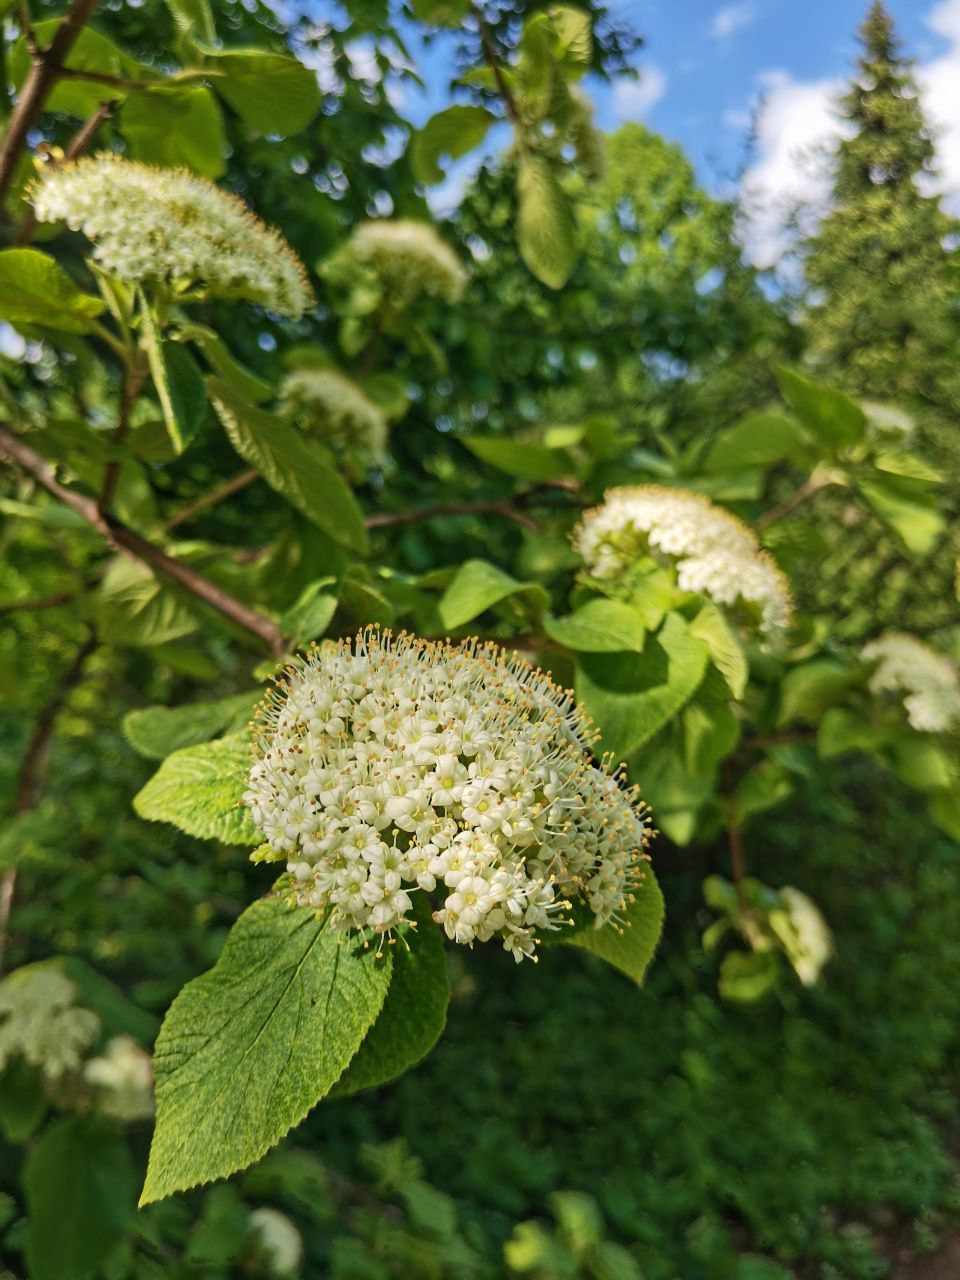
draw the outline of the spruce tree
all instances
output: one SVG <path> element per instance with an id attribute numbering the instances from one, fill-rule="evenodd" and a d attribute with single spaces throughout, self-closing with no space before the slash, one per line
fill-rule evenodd
<path id="1" fill-rule="evenodd" d="M 874 1 L 860 30 L 863 52 L 852 84 L 840 105 L 849 129 L 835 152 L 833 207 L 810 244 L 806 268 L 815 301 L 808 318 L 812 357 L 823 372 L 859 395 L 898 401 L 928 420 L 947 416 L 955 422 L 960 410 L 960 303 L 958 299 L 957 223 L 942 211 L 938 197 L 928 192 L 934 173 L 934 136 L 925 118 L 910 63 L 902 56 L 891 18 L 881 0 Z"/>

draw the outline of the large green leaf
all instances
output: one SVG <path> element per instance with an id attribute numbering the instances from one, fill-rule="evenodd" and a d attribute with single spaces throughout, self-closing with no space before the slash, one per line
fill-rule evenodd
<path id="1" fill-rule="evenodd" d="M 643 745 L 680 712 L 702 683 L 707 667 L 708 651 L 705 644 L 692 635 L 685 622 L 677 614 L 670 614 L 659 633 L 649 636 L 642 654 L 627 653 L 614 655 L 584 654 L 577 661 L 576 694 L 600 729 L 604 748 L 619 757 L 625 757 Z"/>
<path id="2" fill-rule="evenodd" d="M 334 1097 L 378 1086 L 397 1078 L 427 1055 L 443 1032 L 450 995 L 448 969 L 441 930 L 432 920 L 430 903 L 424 893 L 414 895 L 414 918 L 417 926 L 401 932 L 393 954 L 393 971 L 383 1009 L 345 1073 L 330 1092 Z"/>
<path id="3" fill-rule="evenodd" d="M 66 273 L 52 257 L 35 249 L 5 249 L 0 254 L 0 319 L 15 324 L 20 323 L 35 324 L 69 333 L 85 333 L 91 329 L 91 320 L 103 312 L 105 305 L 102 300 L 79 290 Z"/>
<path id="4" fill-rule="evenodd" d="M 204 743 L 229 728 L 241 729 L 243 719 L 249 720 L 262 693 L 259 689 L 224 698 L 190 703 L 175 707 L 152 706 L 128 712 L 123 721 L 123 730 L 129 742 L 140 755 L 150 759 L 163 759 L 175 751 Z"/>
<path id="5" fill-rule="evenodd" d="M 783 679 L 777 727 L 794 722 L 816 725 L 826 710 L 835 703 L 853 684 L 862 678 L 861 673 L 832 658 L 817 658 L 791 668 Z"/>
<path id="6" fill-rule="evenodd" d="M 217 179 L 226 172 L 226 141 L 221 110 L 213 94 L 205 86 L 191 85 L 168 90 L 134 94 L 127 99 L 120 114 L 120 129 L 130 145 L 130 157 L 142 162 L 163 166 L 184 166 L 209 179 Z"/>
<path id="7" fill-rule="evenodd" d="M 270 383 L 261 378 L 237 359 L 216 332 L 208 327 L 191 322 L 179 324 L 177 334 L 182 341 L 188 341 L 201 351 L 210 366 L 239 399 L 257 404 L 271 397 L 275 391 Z"/>
<path id="8" fill-rule="evenodd" d="M 157 1122 L 141 1204 L 226 1176 L 253 1163 L 297 1125 L 338 1080 L 380 1012 L 391 980 L 392 958 L 325 926 L 311 909 L 288 906 L 275 896 L 255 902 L 235 923 L 215 968 L 186 985 L 168 1012 L 155 1047 Z"/>
<path id="9" fill-rule="evenodd" d="M 576 261 L 575 224 L 569 201 L 561 187 L 553 165 L 541 155 L 528 155 L 521 160 L 517 180 L 518 211 L 517 216 L 517 236 L 520 253 L 529 270 L 543 283 L 554 289 L 562 288 L 569 278 Z"/>
<path id="10" fill-rule="evenodd" d="M 538 612 L 546 608 L 549 602 L 548 594 L 539 584 L 521 582 L 488 562 L 478 559 L 473 559 L 465 562 L 457 572 L 439 601 L 438 612 L 443 626 L 453 630 L 462 626 L 493 606 L 508 598 L 521 596 L 529 607 Z"/>
<path id="11" fill-rule="evenodd" d="M 259 835 L 242 800 L 251 765 L 250 734 L 241 732 L 215 741 L 176 751 L 165 759 L 159 769 L 134 798 L 134 809 L 144 820 L 168 822 L 195 837 L 216 839 L 228 844 L 256 845 Z"/>
<path id="12" fill-rule="evenodd" d="M 99 590 L 95 604 L 101 638 L 111 643 L 138 647 L 163 644 L 195 631 L 198 625 L 196 617 L 187 607 L 178 593 L 157 578 L 149 568 L 123 556 L 118 556 L 110 563 Z"/>
<path id="13" fill-rule="evenodd" d="M 320 110 L 321 97 L 315 72 L 294 58 L 258 50 L 220 50 L 208 49 L 205 64 L 218 75 L 210 81 L 216 91 L 233 109 L 248 128 L 259 133 L 289 136 L 307 128 Z"/>
<path id="14" fill-rule="evenodd" d="M 469 435 L 459 437 L 460 442 L 478 458 L 506 474 L 516 478 L 534 481 L 547 481 L 571 475 L 574 469 L 569 457 L 565 453 L 542 444 L 492 436 L 480 436 Z"/>
<path id="15" fill-rule="evenodd" d="M 642 652 L 645 643 L 646 629 L 638 610 L 619 600 L 602 598 L 596 598 L 587 602 L 570 615 L 558 618 L 548 616 L 544 621 L 544 629 L 550 638 L 574 651 L 604 653 L 628 650 Z"/>
<path id="16" fill-rule="evenodd" d="M 496 117 L 484 107 L 473 105 L 454 105 L 434 115 L 413 137 L 409 154 L 415 180 L 427 185 L 442 182 L 445 172 L 438 162 L 444 157 L 456 159 L 466 154 L 480 144 Z"/>
<path id="17" fill-rule="evenodd" d="M 719 435 L 708 452 L 704 465 L 709 472 L 739 471 L 747 468 L 770 465 L 785 460 L 800 460 L 809 450 L 809 437 L 797 420 L 781 414 L 769 413 L 750 414 Z"/>
<path id="18" fill-rule="evenodd" d="M 28 1153 L 23 1176 L 28 1213 L 26 1255 L 32 1280 L 90 1280 L 122 1241 L 133 1220 L 134 1188 L 133 1171 L 126 1143 L 120 1135 L 108 1130 L 91 1117 L 66 1116 L 49 1125 Z"/>
<path id="19" fill-rule="evenodd" d="M 661 936 L 664 917 L 664 899 L 652 870 L 646 866 L 642 881 L 633 892 L 632 897 L 617 923 L 612 922 L 598 929 L 594 927 L 592 912 L 580 908 L 574 926 L 552 935 L 551 940 L 580 948 L 600 957 L 637 983 L 642 983 Z"/>
<path id="20" fill-rule="evenodd" d="M 151 376 L 161 407 L 163 418 L 172 446 L 177 454 L 182 453 L 198 430 L 206 411 L 206 388 L 202 373 L 193 358 L 185 347 L 162 336 L 152 311 L 145 300 L 142 309 L 144 343 L 147 353 Z"/>
<path id="21" fill-rule="evenodd" d="M 831 452 L 856 444 L 862 437 L 866 428 L 867 418 L 860 405 L 838 390 L 820 385 L 785 366 L 777 369 L 777 378 L 783 396 L 799 419 L 821 445 Z"/>
<path id="22" fill-rule="evenodd" d="M 326 464 L 315 447 L 283 418 L 243 402 L 221 381 L 211 380 L 209 385 L 213 401 L 230 442 L 242 458 L 258 470 L 269 485 L 334 539 L 362 552 L 367 549 L 367 536 L 362 514 L 351 491 L 339 474 Z"/>
<path id="23" fill-rule="evenodd" d="M 942 535 L 946 522 L 934 495 L 929 492 L 924 484 L 908 478 L 885 473 L 877 470 L 872 479 L 860 481 L 857 486 L 859 494 L 881 519 L 898 534 L 910 551 L 917 556 L 926 556 L 932 551 Z"/>
<path id="24" fill-rule="evenodd" d="M 712 602 L 707 602 L 690 624 L 690 633 L 707 646 L 712 660 L 725 679 L 733 697 L 738 700 L 743 697 L 749 674 L 747 659 L 741 644 L 722 611 Z"/>

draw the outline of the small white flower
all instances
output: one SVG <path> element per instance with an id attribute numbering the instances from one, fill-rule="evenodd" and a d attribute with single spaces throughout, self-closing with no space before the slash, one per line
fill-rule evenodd
<path id="1" fill-rule="evenodd" d="M 595 577 L 608 580 L 624 573 L 636 560 L 649 554 L 675 566 L 679 589 L 704 596 L 724 606 L 744 604 L 757 610 L 764 633 L 787 627 L 793 605 L 785 578 L 771 557 L 761 549 L 752 531 L 736 517 L 699 495 L 685 490 L 646 485 L 616 488 L 607 492 L 601 505 L 586 512 L 573 534 L 573 545 Z"/>
<path id="2" fill-rule="evenodd" d="M 960 676 L 956 664 L 909 634 L 888 633 L 866 645 L 861 653 L 861 660 L 877 664 L 868 685 L 873 693 L 898 693 L 903 695 L 903 703 L 910 725 L 919 732 L 939 733 L 960 727 Z"/>
<path id="3" fill-rule="evenodd" d="M 649 833 L 644 807 L 619 779 L 592 764 L 592 736 L 577 706 L 543 674 L 492 646 L 471 641 L 456 645 L 366 632 L 353 643 L 326 644 L 289 668 L 262 711 L 254 766 L 245 799 L 276 857 L 287 862 L 295 901 L 321 909 L 331 908 L 334 926 L 387 934 L 410 914 L 412 893 L 425 892 L 434 898 L 434 917 L 453 941 L 469 945 L 498 937 L 517 960 L 533 954 L 538 931 L 556 928 L 567 899 L 581 899 L 595 915 L 598 926 L 618 916 L 639 880 Z M 335 700 L 339 711 L 335 729 L 325 714 Z"/>
<path id="4" fill-rule="evenodd" d="M 83 1074 L 87 1082 L 95 1088 L 97 1097 L 97 1109 L 102 1113 L 127 1122 L 150 1117 L 154 1112 L 152 1057 L 133 1039 L 125 1034 L 110 1039 L 103 1055 L 91 1059 L 84 1065 Z"/>
<path id="5" fill-rule="evenodd" d="M 386 446 L 387 424 L 382 412 L 355 383 L 334 370 L 305 368 L 291 372 L 281 386 L 281 409 L 293 417 L 309 433 L 313 434 L 336 452 L 356 456 L 372 466 L 382 462 Z"/>
<path id="6" fill-rule="evenodd" d="M 402 308 L 421 294 L 435 295 L 453 303 L 460 297 L 468 279 L 467 273 L 453 252 L 429 224 L 405 219 L 379 219 L 361 223 L 343 249 L 347 257 L 368 268 L 376 275 L 387 303 L 394 308 Z"/>
<path id="7" fill-rule="evenodd" d="M 239 198 L 186 171 L 149 167 L 108 152 L 51 168 L 39 177 L 29 193 L 39 222 L 64 221 L 72 230 L 80 231 L 94 244 L 93 257 L 107 272 L 128 281 L 158 285 L 174 293 L 198 286 L 211 296 L 244 298 L 276 313 L 298 318 L 314 301 L 303 266 L 281 235 L 254 216 Z"/>

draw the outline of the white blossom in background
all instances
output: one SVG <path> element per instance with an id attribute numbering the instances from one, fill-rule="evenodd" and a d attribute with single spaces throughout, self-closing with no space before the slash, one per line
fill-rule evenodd
<path id="1" fill-rule="evenodd" d="M 570 695 L 516 656 L 508 659 L 495 646 L 472 641 L 455 644 L 365 632 L 354 641 L 325 645 L 290 666 L 261 710 L 246 802 L 267 843 L 254 857 L 287 861 L 297 902 L 330 912 L 334 926 L 385 935 L 409 917 L 416 892 L 428 894 L 448 938 L 466 945 L 498 938 L 517 960 L 533 954 L 539 930 L 559 928 L 570 901 L 580 901 L 594 914 L 597 927 L 619 917 L 640 879 L 649 833 L 645 808 L 620 777 L 594 765 L 590 751 L 595 737 Z"/>
<path id="2" fill-rule="evenodd" d="M 898 633 L 888 633 L 866 645 L 861 652 L 861 660 L 877 664 L 869 682 L 870 692 L 902 694 L 904 708 L 911 726 L 920 732 L 937 733 L 960 727 L 960 676 L 956 665 L 948 658 L 936 652 L 912 636 Z"/>
<path id="3" fill-rule="evenodd" d="M 305 430 L 314 435 L 337 452 L 356 454 L 374 465 L 382 460 L 386 449 L 387 425 L 383 412 L 354 382 L 334 370 L 305 368 L 289 373 L 281 387 L 281 409 L 295 418 Z"/>
<path id="4" fill-rule="evenodd" d="M 263 1206 L 255 1209 L 250 1213 L 249 1224 L 251 1232 L 255 1237 L 258 1246 L 269 1266 L 271 1275 L 278 1277 L 294 1277 L 300 1275 L 303 1258 L 303 1240 L 296 1227 L 286 1215 L 271 1207 Z"/>
<path id="5" fill-rule="evenodd" d="M 679 589 L 706 596 L 718 604 L 729 606 L 744 603 L 758 610 L 762 630 L 769 633 L 787 626 L 793 605 L 786 579 L 771 557 L 761 549 L 752 531 L 734 516 L 693 492 L 653 485 L 618 487 L 607 492 L 601 505 L 586 512 L 573 534 L 573 545 L 595 577 L 607 580 L 621 575 L 638 559 L 651 554 L 675 565 Z"/>
<path id="6" fill-rule="evenodd" d="M 778 913 L 771 914 L 771 923 L 780 936 L 791 963 L 801 982 L 806 986 L 815 985 L 823 968 L 833 953 L 832 934 L 819 909 L 810 897 L 794 887 L 787 886 L 780 890 L 780 899 L 783 910 L 783 919 L 778 919 Z"/>
<path id="7" fill-rule="evenodd" d="M 423 292 L 455 303 L 463 291 L 469 276 L 454 253 L 428 223 L 402 219 L 379 219 L 360 223 L 343 250 L 348 257 L 371 270 L 377 277 L 387 302 L 394 308 L 403 308 Z"/>
<path id="8" fill-rule="evenodd" d="M 70 979 L 51 966 L 42 963 L 22 967 L 0 981 L 0 1072 L 16 1057 L 39 1069 L 48 1082 L 55 1082 L 66 1073 L 77 1069 L 85 1053 L 96 1039 L 100 1030 L 100 1020 L 93 1011 L 75 1006 L 76 986 Z"/>
<path id="9" fill-rule="evenodd" d="M 62 221 L 94 243 L 93 258 L 105 271 L 124 280 L 180 291 L 195 287 L 212 296 L 244 298 L 278 314 L 299 318 L 314 299 L 302 264 L 279 233 L 258 220 L 237 197 L 185 171 L 155 168 L 106 153 L 69 164 L 51 166 L 33 185 L 29 195 L 40 222 Z"/>
<path id="10" fill-rule="evenodd" d="M 103 1054 L 89 1060 L 83 1067 L 83 1077 L 96 1091 L 97 1111 L 128 1123 L 154 1115 L 153 1075 L 151 1057 L 133 1038 L 120 1034 L 109 1041 Z"/>

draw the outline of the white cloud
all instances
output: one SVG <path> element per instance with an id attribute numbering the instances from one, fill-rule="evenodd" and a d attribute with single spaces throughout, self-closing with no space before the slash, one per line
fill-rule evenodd
<path id="1" fill-rule="evenodd" d="M 643 119 L 657 102 L 664 97 L 667 86 L 667 77 L 664 71 L 654 64 L 648 64 L 642 69 L 638 80 L 623 79 L 616 82 L 613 90 L 612 107 L 617 122 Z"/>
<path id="2" fill-rule="evenodd" d="M 776 266 L 796 242 L 797 230 L 810 231 L 827 206 L 831 184 L 823 163 L 824 151 L 833 148 L 843 127 L 835 112 L 836 99 L 845 87 L 841 80 L 798 81 L 780 70 L 761 76 L 755 156 L 740 181 L 743 210 L 740 231 L 747 258 L 760 267 Z M 926 15 L 926 24 L 949 43 L 946 51 L 916 66 L 916 74 L 927 119 L 936 131 L 937 179 L 923 185 L 942 194 L 946 210 L 960 216 L 960 0 L 939 0 Z"/>
<path id="3" fill-rule="evenodd" d="M 714 39 L 723 39 L 754 22 L 757 16 L 755 4 L 750 0 L 740 0 L 740 2 L 728 4 L 718 10 L 713 17 L 710 33 Z"/>

